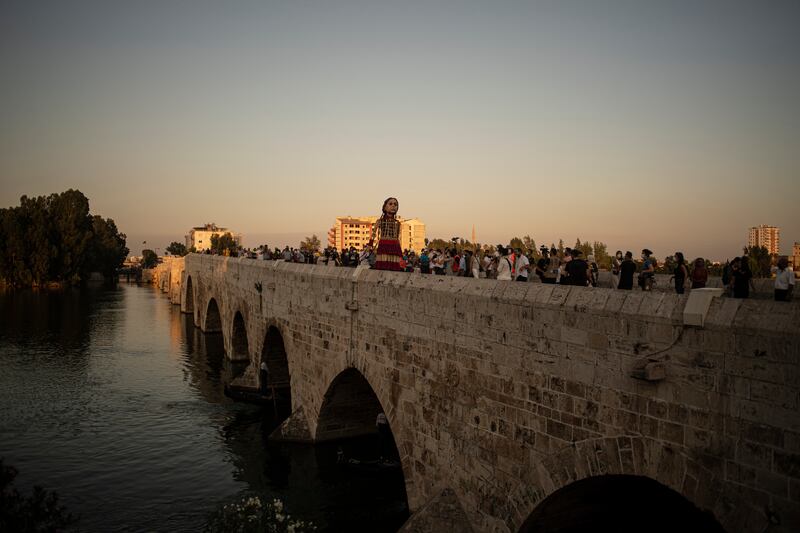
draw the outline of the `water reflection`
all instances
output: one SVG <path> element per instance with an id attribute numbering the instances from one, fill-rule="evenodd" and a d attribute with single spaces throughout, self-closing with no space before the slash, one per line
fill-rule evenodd
<path id="1" fill-rule="evenodd" d="M 37 483 L 59 491 L 72 512 L 82 515 L 82 531 L 200 530 L 210 510 L 248 490 L 284 499 L 295 516 L 316 521 L 324 531 L 354 530 L 395 531 L 407 516 L 402 473 L 379 476 L 351 471 L 336 464 L 337 445 L 273 445 L 267 438 L 278 423 L 272 409 L 233 403 L 222 392 L 227 369 L 221 334 L 203 335 L 165 296 L 149 288 L 122 285 L 116 289 L 85 289 L 54 293 L 25 291 L 0 295 L 0 455 L 22 471 L 17 483 L 23 490 Z M 376 441 L 368 439 L 341 444 L 348 456 L 371 457 L 377 449 Z"/>

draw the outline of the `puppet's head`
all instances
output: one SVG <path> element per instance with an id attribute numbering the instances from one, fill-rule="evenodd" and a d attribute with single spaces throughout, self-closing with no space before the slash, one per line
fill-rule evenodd
<path id="1" fill-rule="evenodd" d="M 399 207 L 399 203 L 397 199 L 393 197 L 388 197 L 384 202 L 382 208 L 382 214 L 388 214 L 393 216 L 397 214 Z"/>

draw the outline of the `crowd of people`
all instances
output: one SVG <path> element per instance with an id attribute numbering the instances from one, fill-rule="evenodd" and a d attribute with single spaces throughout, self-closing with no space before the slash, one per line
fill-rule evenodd
<path id="1" fill-rule="evenodd" d="M 447 275 L 524 282 L 537 278 L 543 283 L 578 286 L 597 286 L 600 269 L 593 254 L 584 258 L 581 250 L 566 248 L 561 252 L 554 247 L 541 246 L 537 259 L 531 260 L 530 253 L 518 247 L 499 245 L 493 251 L 446 248 L 426 248 L 417 253 L 412 250 L 404 250 L 400 264 L 403 271 L 437 275 Z M 289 262 L 347 267 L 375 266 L 376 254 L 372 246 L 367 245 L 361 250 L 351 247 L 340 251 L 331 246 L 319 251 L 288 247 L 271 249 L 267 246 L 250 249 L 243 248 L 233 254 L 259 260 L 280 260 Z M 631 290 L 636 286 L 645 291 L 651 291 L 655 282 L 655 274 L 658 263 L 650 249 L 642 249 L 639 261 L 634 261 L 632 252 L 617 251 L 611 259 L 611 287 L 621 290 Z M 676 251 L 670 281 L 677 294 L 684 294 L 687 289 L 705 288 L 709 275 L 706 261 L 703 257 L 687 263 L 683 253 Z M 748 298 L 754 289 L 749 257 L 745 254 L 725 264 L 722 275 L 723 286 L 733 298 Z M 791 300 L 795 277 L 785 256 L 780 258 L 773 270 L 775 277 L 775 299 L 779 301 Z"/>

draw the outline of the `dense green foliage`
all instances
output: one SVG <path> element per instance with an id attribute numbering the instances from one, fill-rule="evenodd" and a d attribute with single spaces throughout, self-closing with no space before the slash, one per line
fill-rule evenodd
<path id="1" fill-rule="evenodd" d="M 36 486 L 31 496 L 26 497 L 20 494 L 12 484 L 18 473 L 13 467 L 4 465 L 0 457 L 0 531 L 25 533 L 30 532 L 51 532 L 62 531 L 67 527 L 76 523 L 75 519 L 59 503 L 59 499 L 57 494 Z"/>
<path id="2" fill-rule="evenodd" d="M 186 248 L 185 244 L 177 242 L 178 241 L 174 241 L 165 249 L 168 253 L 174 256 L 182 257 L 188 254 L 189 250 Z"/>
<path id="3" fill-rule="evenodd" d="M 318 251 L 321 247 L 321 242 L 319 238 L 315 234 L 310 237 L 306 237 L 300 244 L 300 249 L 307 252 L 314 252 Z"/>
<path id="4" fill-rule="evenodd" d="M 227 232 L 222 235 L 213 234 L 211 238 L 211 244 L 210 248 L 212 252 L 218 255 L 225 255 L 236 256 L 238 251 L 238 245 L 231 233 Z"/>
<path id="5" fill-rule="evenodd" d="M 69 190 L 65 192 L 32 198 L 22 196 L 19 206 L 0 209 L 0 277 L 13 286 L 37 286 L 52 282 L 60 282 L 74 284 L 86 280 L 91 272 L 96 271 L 112 278 L 127 256 L 126 236 L 119 232 L 113 220 L 90 214 L 88 200 L 79 190 Z"/>
<path id="6" fill-rule="evenodd" d="M 142 268 L 149 269 L 154 268 L 158 263 L 158 256 L 153 250 L 149 249 L 143 249 L 142 254 L 141 264 Z"/>
<path id="7" fill-rule="evenodd" d="M 772 273 L 771 268 L 773 264 L 777 262 L 777 256 L 774 257 L 770 255 L 768 249 L 762 246 L 752 246 L 745 249 L 749 259 L 749 265 L 754 277 L 771 277 Z"/>

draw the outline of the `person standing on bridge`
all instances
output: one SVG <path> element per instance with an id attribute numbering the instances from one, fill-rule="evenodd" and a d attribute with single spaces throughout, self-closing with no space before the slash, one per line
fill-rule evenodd
<path id="1" fill-rule="evenodd" d="M 396 217 L 399 206 L 398 199 L 391 197 L 385 200 L 382 207 L 382 215 L 373 225 L 369 244 L 370 248 L 377 241 L 376 258 L 374 268 L 378 270 L 384 270 L 401 271 L 402 250 L 399 242 L 400 232 L 400 223 Z"/>

